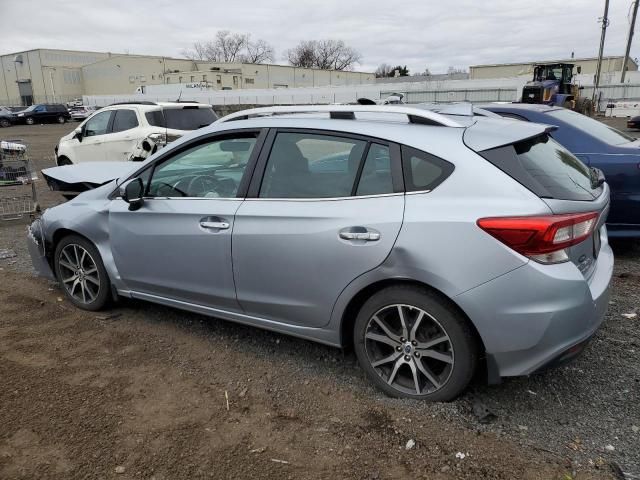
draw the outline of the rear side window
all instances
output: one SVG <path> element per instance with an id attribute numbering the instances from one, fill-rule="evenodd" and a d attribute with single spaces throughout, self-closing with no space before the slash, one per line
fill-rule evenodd
<path id="1" fill-rule="evenodd" d="M 367 143 L 361 140 L 327 135 L 304 133 L 279 133 L 276 137 L 268 160 L 259 196 L 263 198 L 323 198 L 351 196 L 361 162 Z"/>
<path id="2" fill-rule="evenodd" d="M 388 194 L 394 192 L 392 179 L 390 150 L 388 146 L 373 143 L 370 146 L 360 176 L 356 193 L 356 196 Z"/>
<path id="3" fill-rule="evenodd" d="M 547 133 L 533 138 L 502 147 L 485 151 L 479 153 L 486 159 L 540 197 L 565 200 L 589 201 L 598 197 L 602 190 L 600 187 L 592 188 L 593 175 L 590 169 L 566 149 L 547 135 Z"/>
<path id="4" fill-rule="evenodd" d="M 453 172 L 454 168 L 453 164 L 425 152 L 410 147 L 402 146 L 402 160 L 406 192 L 432 190 L 440 184 Z"/>
<path id="5" fill-rule="evenodd" d="M 147 112 L 145 115 L 149 124 L 153 126 L 164 128 L 182 130 L 195 130 L 210 125 L 218 118 L 211 108 L 207 107 L 200 107 L 186 106 L 181 108 L 166 108 L 162 110 Z"/>
<path id="6" fill-rule="evenodd" d="M 136 114 L 133 110 L 125 109 L 121 109 L 114 112 L 115 117 L 113 121 L 112 133 L 115 133 L 128 130 L 134 128 L 138 126 L 138 122 Z"/>

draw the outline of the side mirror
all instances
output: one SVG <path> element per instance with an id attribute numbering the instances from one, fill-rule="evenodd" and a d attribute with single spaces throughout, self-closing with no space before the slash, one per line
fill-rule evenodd
<path id="1" fill-rule="evenodd" d="M 78 139 L 81 143 L 82 139 L 82 128 L 78 127 L 74 130 L 74 138 Z"/>
<path id="2" fill-rule="evenodd" d="M 577 66 L 577 73 L 580 74 L 581 74 L 581 66 Z"/>
<path id="3" fill-rule="evenodd" d="M 129 204 L 129 211 L 135 211 L 142 207 L 144 200 L 143 198 L 144 194 L 144 185 L 142 179 L 138 178 L 134 178 L 122 184 L 119 188 L 119 192 L 123 200 Z"/>

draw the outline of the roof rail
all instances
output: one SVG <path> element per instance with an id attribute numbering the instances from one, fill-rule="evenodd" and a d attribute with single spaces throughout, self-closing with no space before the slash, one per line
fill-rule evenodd
<path id="1" fill-rule="evenodd" d="M 124 101 L 122 102 L 118 102 L 110 104 L 109 106 L 120 105 L 157 105 L 157 103 L 156 102 L 148 101 Z"/>
<path id="2" fill-rule="evenodd" d="M 389 113 L 406 115 L 410 123 L 452 127 L 463 127 L 465 126 L 448 117 L 432 111 L 418 109 L 406 106 L 386 105 L 302 105 L 298 106 L 284 106 L 264 107 L 245 110 L 230 114 L 219 119 L 216 123 L 220 123 L 237 120 L 243 120 L 252 117 L 275 115 L 284 115 L 294 113 L 329 113 L 331 118 L 336 119 L 356 119 L 355 113 Z"/>

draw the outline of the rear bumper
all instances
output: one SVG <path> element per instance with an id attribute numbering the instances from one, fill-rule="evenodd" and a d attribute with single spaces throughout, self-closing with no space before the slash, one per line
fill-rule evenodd
<path id="1" fill-rule="evenodd" d="M 580 352 L 602 323 L 608 304 L 610 282 L 613 270 L 613 255 L 605 233 L 596 267 L 588 282 L 572 263 L 553 265 L 541 265 L 533 262 L 453 298 L 467 314 L 476 327 L 483 341 L 488 359 L 490 378 L 527 375 L 574 357 Z"/>
<path id="2" fill-rule="evenodd" d="M 48 261 L 45 250 L 45 246 L 43 238 L 42 223 L 41 219 L 37 219 L 28 227 L 27 236 L 27 243 L 29 252 L 33 266 L 39 276 L 55 281 L 56 279 Z"/>

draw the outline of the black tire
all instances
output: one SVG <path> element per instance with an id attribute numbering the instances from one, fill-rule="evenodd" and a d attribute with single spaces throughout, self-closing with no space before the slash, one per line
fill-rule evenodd
<path id="1" fill-rule="evenodd" d="M 59 166 L 72 165 L 73 163 L 70 159 L 65 156 L 61 156 L 57 158 L 57 165 Z"/>
<path id="2" fill-rule="evenodd" d="M 33 117 L 28 117 L 25 119 L 25 123 L 28 125 L 34 125 L 35 123 L 35 121 Z"/>
<path id="3" fill-rule="evenodd" d="M 573 105 L 571 101 L 570 100 L 567 100 L 563 103 L 562 107 L 567 109 L 571 110 L 573 109 Z"/>
<path id="4" fill-rule="evenodd" d="M 0 118 L 0 128 L 6 128 L 10 126 L 11 126 L 11 122 L 8 119 L 4 118 Z"/>
<path id="5" fill-rule="evenodd" d="M 410 285 L 398 285 L 381 290 L 364 303 L 357 316 L 354 327 L 354 347 L 359 363 L 372 383 L 390 396 L 431 401 L 451 401 L 463 392 L 473 377 L 478 361 L 479 348 L 474 334 L 466 318 L 438 294 L 428 289 Z M 373 331 L 379 325 L 373 319 L 398 306 L 404 306 L 406 327 L 410 331 L 403 347 L 387 345 L 364 335 L 381 336 Z M 403 376 L 415 371 L 423 372 L 426 368 L 440 386 L 427 380 L 428 376 L 419 374 L 408 379 L 402 378 L 400 372 L 404 370 Z M 423 337 L 413 336 L 414 329 L 410 322 L 421 324 L 418 327 L 434 333 L 432 337 Z M 374 350 L 385 347 L 387 351 L 378 352 L 378 359 L 386 359 L 401 355 L 377 368 L 372 365 L 376 356 Z M 408 390 L 413 387 L 406 387 L 392 379 L 393 386 L 386 381 L 394 374 L 388 371 L 395 369 L 395 377 L 409 385 L 415 380 L 417 384 L 412 394 Z M 434 339 L 448 337 L 445 341 L 434 347 L 424 347 Z M 451 363 L 430 358 L 434 351 L 439 355 L 448 358 Z M 417 339 L 415 350 L 407 352 L 405 348 L 411 348 L 409 339 Z M 427 320 L 416 321 L 420 311 L 424 311 L 422 318 Z M 443 370 L 439 373 L 431 367 L 440 368 L 440 361 Z M 422 362 L 421 369 L 413 362 Z M 401 330 L 393 330 L 392 334 L 401 333 Z M 415 317 L 411 319 L 412 312 L 415 312 Z M 386 368 L 387 378 L 383 378 Z M 391 330 L 391 324 L 385 325 Z"/>
<path id="6" fill-rule="evenodd" d="M 576 111 L 584 115 L 589 116 L 593 116 L 593 104 L 591 100 L 587 98 L 581 97 L 576 102 Z"/>
<path id="7" fill-rule="evenodd" d="M 65 117 L 61 115 L 56 118 L 57 123 L 62 124 L 64 124 L 66 121 Z"/>
<path id="8" fill-rule="evenodd" d="M 65 237 L 57 244 L 54 255 L 54 262 L 55 274 L 66 297 L 77 307 L 85 310 L 96 311 L 103 309 L 108 304 L 111 297 L 111 287 L 109 278 L 97 248 L 89 240 L 77 235 L 70 235 Z M 72 290 L 72 286 L 76 281 L 66 281 L 72 276 L 73 270 L 67 266 L 71 263 L 73 267 L 80 265 L 80 270 L 84 270 L 81 275 L 85 279 L 84 284 L 89 290 L 86 297 L 82 291 L 85 287 L 80 283 Z M 92 264 L 95 265 L 95 275 L 91 274 L 92 278 L 98 279 L 100 284 L 96 287 L 94 282 L 85 280 L 90 276 L 89 272 L 93 269 Z M 86 251 L 89 257 L 85 256 L 83 262 L 81 255 L 82 250 Z M 75 258 L 72 252 L 77 247 Z M 77 297 L 85 297 L 85 301 Z M 92 292 L 96 297 L 91 298 Z"/>

